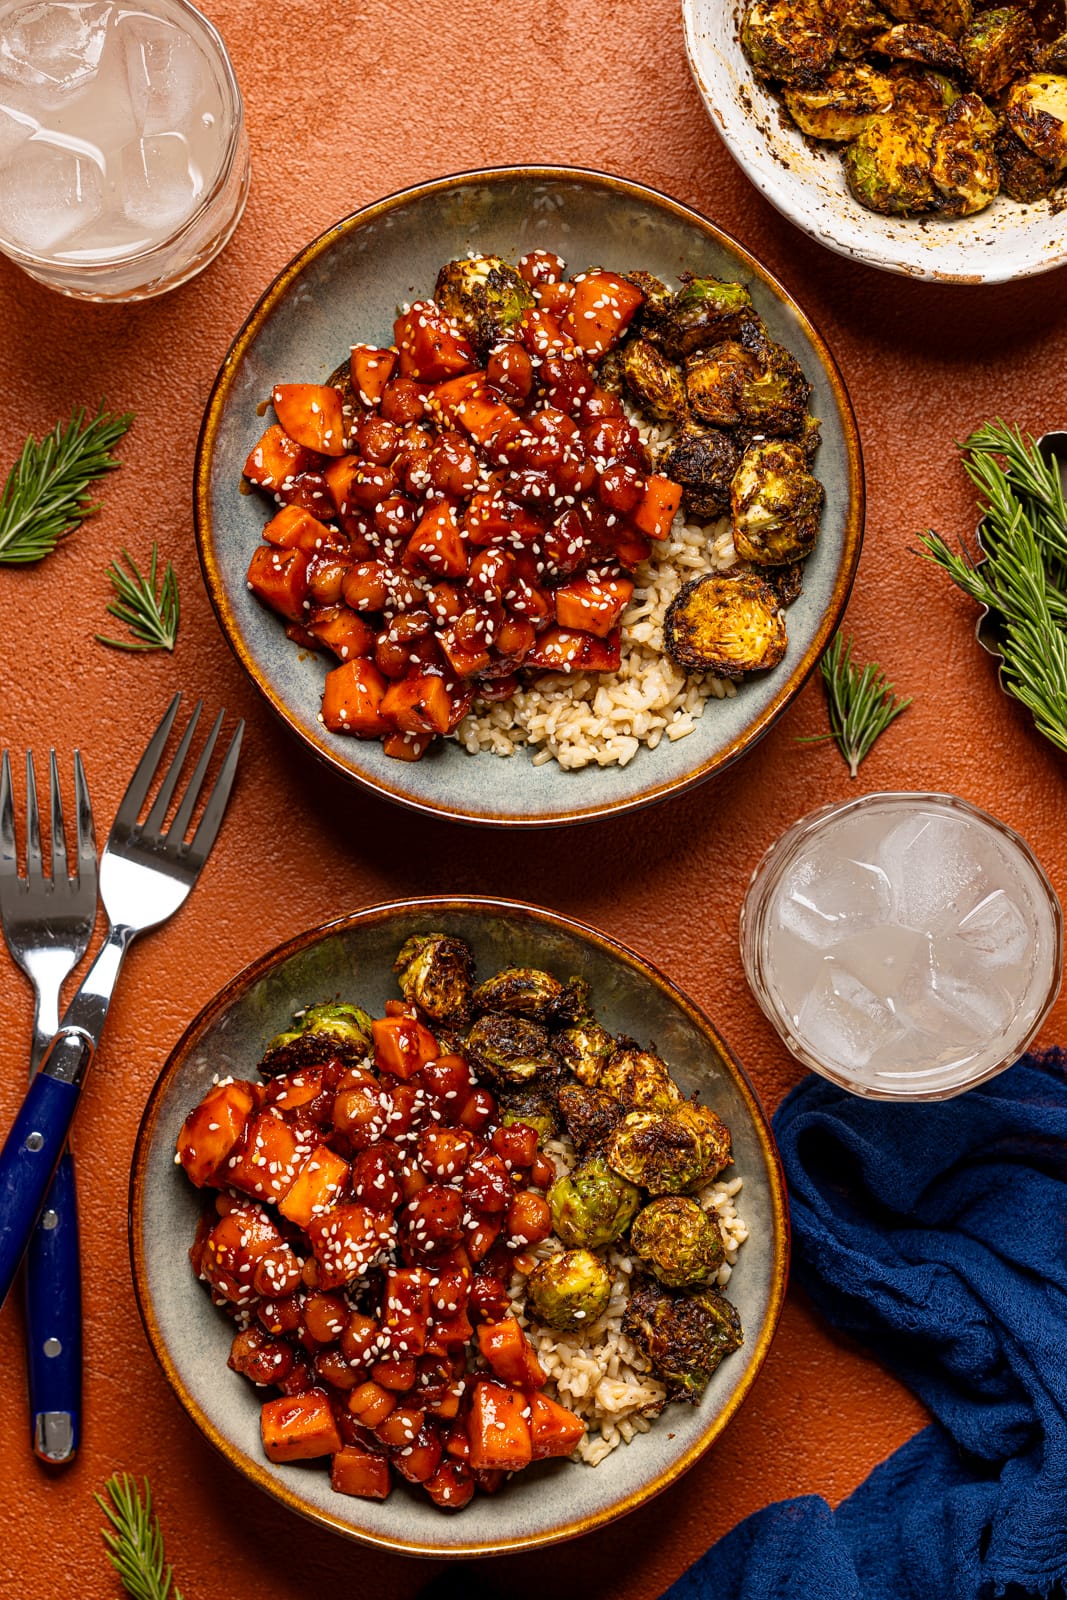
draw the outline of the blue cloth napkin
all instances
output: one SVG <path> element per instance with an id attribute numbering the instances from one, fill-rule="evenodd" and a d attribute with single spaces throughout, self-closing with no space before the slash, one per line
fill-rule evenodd
<path id="1" fill-rule="evenodd" d="M 1057 1050 L 1025 1057 L 991 1082 L 941 1104 L 896 1105 L 859 1099 L 812 1075 L 785 1099 L 774 1120 L 791 1198 L 794 1276 L 830 1323 L 861 1341 L 914 1391 L 937 1419 L 882 1463 L 835 1512 L 817 1495 L 777 1503 L 748 1518 L 702 1557 L 669 1591 L 665 1600 L 964 1600 L 1059 1595 L 1067 1573 L 1067 1053 Z"/>

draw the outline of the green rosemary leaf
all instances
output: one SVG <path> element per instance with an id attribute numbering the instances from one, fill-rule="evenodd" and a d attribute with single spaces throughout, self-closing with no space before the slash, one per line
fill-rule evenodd
<path id="1" fill-rule="evenodd" d="M 852 662 L 853 640 L 844 643 L 841 634 L 837 634 L 824 654 L 820 666 L 826 696 L 830 727 L 830 733 L 812 736 L 803 742 L 821 742 L 831 738 L 836 742 L 853 778 L 857 776 L 859 766 L 877 739 L 897 716 L 911 704 L 911 698 L 896 697 L 893 688 L 878 665 L 872 662 L 861 668 Z"/>
<path id="2" fill-rule="evenodd" d="M 26 564 L 41 560 L 53 551 L 57 543 L 99 508 L 89 495 L 90 486 L 101 476 L 121 464 L 110 452 L 133 422 L 133 413 L 109 414 L 102 403 L 95 417 L 86 422 L 84 408 L 76 409 L 67 425 L 59 424 L 40 442 L 29 436 L 0 493 L 0 564 Z"/>
<path id="3" fill-rule="evenodd" d="M 125 548 L 121 558 L 126 564 L 126 571 L 116 559 L 107 570 L 116 598 L 106 609 L 129 629 L 131 637 L 125 640 L 96 634 L 98 642 L 127 651 L 174 650 L 180 617 L 180 601 L 176 576 L 169 559 L 157 589 L 158 545 L 154 540 L 148 576 L 144 576 Z"/>
<path id="4" fill-rule="evenodd" d="M 180 1592 L 172 1584 L 172 1570 L 166 1562 L 162 1535 L 158 1520 L 153 1514 L 150 1486 L 145 1478 L 143 1500 L 134 1479 L 125 1474 L 115 1474 L 105 1483 L 106 1500 L 99 1494 L 94 1496 L 112 1527 L 100 1530 L 111 1561 L 127 1594 L 135 1600 L 183 1600 Z"/>

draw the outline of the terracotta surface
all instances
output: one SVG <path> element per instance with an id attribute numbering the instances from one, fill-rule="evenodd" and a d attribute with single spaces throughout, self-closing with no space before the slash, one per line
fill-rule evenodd
<path id="1" fill-rule="evenodd" d="M 0 645 L 4 742 L 83 749 L 99 818 L 111 816 L 146 731 L 177 686 L 221 700 L 251 720 L 239 785 L 219 850 L 184 910 L 133 950 L 77 1131 L 86 1263 L 87 1410 L 84 1449 L 73 1468 L 51 1481 L 26 1450 L 20 1318 L 14 1305 L 0 1319 L 0 1445 L 6 1478 L 0 1502 L 0 1587 L 40 1600 L 67 1594 L 102 1600 L 117 1593 L 100 1545 L 93 1493 L 116 1468 L 151 1476 L 185 1600 L 291 1600 L 344 1583 L 403 1600 L 428 1582 L 430 1568 L 347 1545 L 276 1510 L 216 1457 L 175 1403 L 144 1342 L 129 1283 L 124 1202 L 132 1141 L 150 1084 L 188 1018 L 242 963 L 295 930 L 364 903 L 424 891 L 514 893 L 593 922 L 648 955 L 710 1011 L 771 1107 L 799 1076 L 746 991 L 736 948 L 736 918 L 747 875 L 766 843 L 817 802 L 876 787 L 954 789 L 1025 833 L 1062 893 L 1067 886 L 1062 761 L 997 689 L 992 666 L 972 640 L 972 608 L 912 553 L 917 529 L 968 530 L 974 513 L 952 442 L 997 413 L 1037 432 L 1060 426 L 1067 322 L 1064 273 L 990 291 L 922 286 L 853 265 L 808 242 L 758 198 L 710 129 L 687 71 L 676 5 L 579 4 L 492 12 L 465 0 L 430 13 L 406 0 L 330 8 L 300 0 L 270 12 L 222 0 L 207 8 L 228 39 L 246 96 L 255 174 L 248 213 L 225 255 L 202 277 L 165 299 L 125 310 L 68 304 L 0 262 L 0 456 L 5 464 L 77 401 L 138 411 L 99 516 L 38 570 L 0 572 L 7 623 Z M 734 233 L 781 277 L 829 339 L 852 392 L 867 453 L 869 533 L 846 625 L 916 703 L 871 756 L 855 787 L 833 749 L 795 742 L 825 725 L 819 690 L 811 683 L 764 743 L 722 778 L 679 800 L 628 818 L 521 840 L 430 823 L 357 794 L 309 764 L 267 716 L 215 628 L 192 551 L 190 473 L 202 402 L 234 329 L 289 255 L 331 220 L 388 191 L 449 171 L 524 160 L 599 165 L 669 191 Z M 798 1296 L 792 1296 L 766 1366 L 744 1409 L 708 1457 L 677 1487 L 615 1527 L 562 1550 L 488 1564 L 480 1574 L 522 1600 L 546 1592 L 651 1600 L 718 1534 L 769 1499 L 813 1490 L 836 1501 L 924 1421 L 920 1407 L 872 1359 L 833 1337 Z M 175 657 L 120 657 L 92 642 L 109 592 L 104 567 L 123 544 L 143 556 L 156 536 L 182 578 L 183 628 Z M 20 975 L 0 966 L 0 1022 L 9 1045 L 0 1116 L 7 1123 L 19 1098 L 31 1001 Z M 1064 1037 L 1062 1001 L 1042 1037 Z"/>

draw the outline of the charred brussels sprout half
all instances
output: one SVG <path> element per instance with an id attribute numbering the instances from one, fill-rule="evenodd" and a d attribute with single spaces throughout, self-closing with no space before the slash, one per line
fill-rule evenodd
<path id="1" fill-rule="evenodd" d="M 769 341 L 760 341 L 757 369 L 743 377 L 739 405 L 741 420 L 751 428 L 776 437 L 788 436 L 797 432 L 803 427 L 811 389 L 796 358 L 782 346 Z"/>
<path id="2" fill-rule="evenodd" d="M 908 216 L 936 210 L 938 202 L 938 193 L 931 174 L 934 138 L 938 125 L 936 118 L 908 109 L 897 109 L 871 118 L 862 131 L 846 148 L 844 155 L 845 174 L 850 190 L 858 201 L 870 209 L 886 215 Z"/>
<path id="3" fill-rule="evenodd" d="M 1055 168 L 1058 176 L 1067 170 L 1067 76 L 1045 73 L 1035 73 L 1014 84 L 1008 92 L 1005 111 L 1008 127 L 1032 154 Z"/>
<path id="4" fill-rule="evenodd" d="M 664 626 L 665 649 L 672 659 L 685 670 L 710 671 L 724 678 L 738 679 L 746 672 L 773 668 L 784 658 L 787 642 L 785 622 L 777 597 L 768 584 L 751 572 L 731 576 L 708 574 L 691 580 L 681 588 L 667 610 Z"/>
<path id="5" fill-rule="evenodd" d="M 891 69 L 894 97 L 893 109 L 901 113 L 915 112 L 939 119 L 961 92 L 948 77 L 931 69 L 917 69 L 896 65 Z"/>
<path id="6" fill-rule="evenodd" d="M 611 1170 L 657 1196 L 694 1189 L 716 1177 L 730 1158 L 730 1132 L 710 1108 L 691 1102 L 683 1102 L 669 1112 L 631 1112 L 614 1131 L 604 1154 Z"/>
<path id="7" fill-rule="evenodd" d="M 685 366 L 685 394 L 691 415 L 700 422 L 721 426 L 733 426 L 742 421 L 744 387 L 758 375 L 760 368 L 758 358 L 737 341 L 728 340 L 704 350 L 697 350 L 687 358 Z"/>
<path id="8" fill-rule="evenodd" d="M 740 558 L 762 566 L 786 565 L 809 554 L 816 542 L 825 495 L 821 483 L 811 474 L 803 447 L 791 441 L 766 440 L 749 448 L 732 482 L 731 499 L 735 550 Z"/>
<path id="9" fill-rule="evenodd" d="M 667 1196 L 652 1202 L 641 1210 L 631 1226 L 630 1248 L 661 1283 L 673 1289 L 711 1283 L 725 1257 L 722 1236 L 716 1221 L 693 1200 L 680 1196 Z"/>
<path id="10" fill-rule="evenodd" d="M 613 1097 L 625 1111 L 642 1110 L 669 1110 L 682 1101 L 681 1094 L 664 1061 L 652 1052 L 642 1050 L 634 1040 L 621 1039 L 618 1048 L 603 1067 L 597 1086 L 602 1093 Z"/>
<path id="11" fill-rule="evenodd" d="M 890 28 L 873 41 L 874 50 L 894 61 L 912 61 L 949 73 L 962 73 L 962 60 L 958 46 L 944 34 L 923 24 L 902 23 Z"/>
<path id="12" fill-rule="evenodd" d="M 994 148 L 994 137 L 997 127 L 997 120 L 978 96 L 968 94 L 958 98 L 948 110 L 935 135 L 931 170 L 933 179 L 943 199 L 942 210 L 951 215 L 969 215 L 979 212 L 991 203 L 1000 190 L 1000 172 Z"/>
<path id="13" fill-rule="evenodd" d="M 1029 16 L 1018 7 L 1001 7 L 979 13 L 959 39 L 963 69 L 979 95 L 990 96 L 998 94 L 1016 77 L 1027 70 L 1037 46 L 1037 37 Z"/>
<path id="14" fill-rule="evenodd" d="M 972 0 L 882 0 L 883 7 L 895 21 L 924 24 L 939 31 L 955 41 L 972 21 L 973 12 Z"/>
<path id="15" fill-rule="evenodd" d="M 1031 204 L 1048 195 L 1058 181 L 1057 165 L 1034 155 L 1008 127 L 1001 127 L 994 138 L 994 151 L 997 162 L 1002 190 L 1014 200 L 1024 204 Z"/>
<path id="16" fill-rule="evenodd" d="M 555 1095 L 549 1090 L 539 1085 L 527 1089 L 511 1090 L 499 1096 L 498 1104 L 501 1123 L 505 1125 L 522 1124 L 534 1128 L 541 1143 L 555 1136 L 560 1130 L 560 1119 Z"/>
<path id="17" fill-rule="evenodd" d="M 652 274 L 642 270 L 636 270 L 624 274 L 627 280 L 640 290 L 645 297 L 643 304 L 636 315 L 634 324 L 646 328 L 654 327 L 660 322 L 670 306 L 674 294 L 664 282 Z"/>
<path id="18" fill-rule="evenodd" d="M 428 1017 L 439 1020 L 463 1016 L 470 1008 L 474 962 L 470 946 L 460 939 L 437 933 L 410 937 L 402 947 L 393 965 L 404 999 L 418 1006 Z"/>
<path id="19" fill-rule="evenodd" d="M 527 1017 L 542 1022 L 551 1019 L 564 987 L 553 975 L 539 969 L 510 967 L 500 971 L 474 989 L 472 1000 L 475 1011 L 489 1011 Z"/>
<path id="20" fill-rule="evenodd" d="M 683 273 L 682 287 L 675 294 L 661 324 L 660 332 L 664 346 L 671 355 L 684 356 L 699 348 L 711 346 L 735 335 L 743 322 L 756 318 L 751 297 L 744 285 L 708 278 L 688 277 Z"/>
<path id="21" fill-rule="evenodd" d="M 1067 31 L 1038 50 L 1033 64 L 1036 69 L 1053 74 L 1067 73 Z"/>
<path id="22" fill-rule="evenodd" d="M 788 81 L 824 71 L 833 59 L 836 42 L 835 34 L 820 0 L 750 0 L 742 16 L 740 36 L 743 48 L 757 75 L 772 80 Z"/>
<path id="23" fill-rule="evenodd" d="M 894 103 L 894 82 L 885 74 L 864 63 L 849 63 L 829 73 L 820 81 L 811 85 L 790 85 L 785 88 L 782 97 L 794 121 L 801 130 L 811 137 L 828 142 L 847 142 L 858 134 L 871 116 L 890 109 Z"/>
<path id="24" fill-rule="evenodd" d="M 741 451 L 733 438 L 717 429 L 686 425 L 673 439 L 659 463 L 659 470 L 682 486 L 684 503 L 689 514 L 700 520 L 708 520 L 722 515 L 729 509 L 731 484 L 741 458 Z"/>
<path id="25" fill-rule="evenodd" d="M 561 1062 L 581 1084 L 590 1086 L 595 1084 L 606 1061 L 614 1049 L 614 1038 L 599 1023 L 591 1019 L 562 1030 L 553 1037 L 554 1048 Z"/>
<path id="26" fill-rule="evenodd" d="M 641 1196 L 637 1187 L 610 1167 L 600 1154 L 586 1158 L 569 1175 L 557 1180 L 547 1192 L 555 1232 L 566 1245 L 591 1249 L 607 1245 L 624 1233 L 640 1206 Z"/>
<path id="27" fill-rule="evenodd" d="M 259 1065 L 260 1072 L 266 1076 L 276 1076 L 335 1057 L 347 1063 L 364 1060 L 372 1050 L 372 1017 L 358 1006 L 339 1002 L 322 1004 L 306 1008 L 293 1029 L 278 1034 L 269 1042 Z"/>
<path id="28" fill-rule="evenodd" d="M 650 414 L 661 420 L 676 420 L 684 415 L 686 403 L 686 391 L 679 368 L 648 340 L 638 337 L 629 341 L 621 350 L 620 358 L 623 383 L 630 396 Z"/>
<path id="29" fill-rule="evenodd" d="M 624 1114 L 623 1109 L 614 1098 L 595 1089 L 578 1084 L 566 1084 L 559 1090 L 559 1108 L 579 1155 L 583 1156 L 604 1142 Z"/>
<path id="30" fill-rule="evenodd" d="M 487 1013 L 474 1024 L 467 1036 L 465 1048 L 477 1073 L 484 1076 L 501 1089 L 514 1085 L 523 1086 L 540 1077 L 551 1081 L 558 1073 L 558 1063 L 552 1051 L 547 1030 L 532 1020 L 507 1014 Z"/>
<path id="31" fill-rule="evenodd" d="M 535 1268 L 526 1281 L 526 1305 L 538 1322 L 562 1332 L 577 1331 L 587 1328 L 602 1316 L 610 1301 L 614 1275 L 601 1258 L 586 1249 L 571 1249 L 550 1257 Z"/>
<path id="32" fill-rule="evenodd" d="M 837 14 L 837 57 L 849 62 L 861 59 L 869 50 L 872 40 L 888 26 L 889 19 L 872 0 L 841 0 Z"/>
<path id="33" fill-rule="evenodd" d="M 533 293 L 513 266 L 499 257 L 488 255 L 457 259 L 445 264 L 439 272 L 434 291 L 434 300 L 464 331 L 479 354 L 484 357 L 494 344 L 515 337 L 516 328 L 525 312 L 535 305 Z"/>
<path id="34" fill-rule="evenodd" d="M 642 1350 L 675 1398 L 699 1402 L 715 1369 L 723 1358 L 741 1346 L 743 1337 L 739 1315 L 731 1303 L 710 1288 L 690 1292 L 665 1290 L 644 1284 L 632 1292 L 622 1323 L 622 1332 Z"/>

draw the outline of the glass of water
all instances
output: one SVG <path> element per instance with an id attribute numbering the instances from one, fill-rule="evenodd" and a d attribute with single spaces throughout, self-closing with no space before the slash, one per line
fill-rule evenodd
<path id="1" fill-rule="evenodd" d="M 243 211 L 249 183 L 249 159 L 240 92 L 224 45 L 212 24 L 184 0 L 0 0 L 0 250 L 38 280 L 71 296 L 97 301 L 144 299 L 174 287 L 200 271 L 225 246 Z"/>
<path id="2" fill-rule="evenodd" d="M 1058 897 L 1026 842 L 1005 824 L 955 796 L 919 793 L 877 793 L 815 811 L 792 826 L 768 850 L 753 875 L 741 912 L 741 949 L 746 975 L 760 1005 L 794 1055 L 812 1069 L 857 1094 L 886 1099 L 944 1099 L 991 1077 L 1017 1060 L 1032 1040 L 1060 991 L 1064 925 Z"/>

